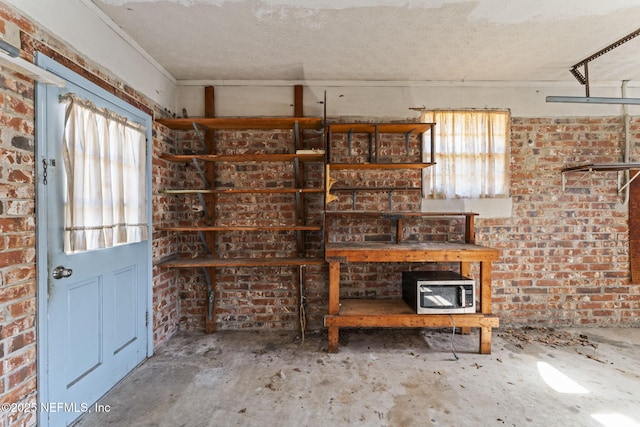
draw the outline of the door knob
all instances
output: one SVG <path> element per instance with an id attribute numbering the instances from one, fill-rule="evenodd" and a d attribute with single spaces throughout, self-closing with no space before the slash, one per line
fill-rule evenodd
<path id="1" fill-rule="evenodd" d="M 72 275 L 73 271 L 72 269 L 66 268 L 62 266 L 57 266 L 59 267 L 54 268 L 52 272 L 52 276 L 54 279 L 58 279 L 70 277 Z"/>

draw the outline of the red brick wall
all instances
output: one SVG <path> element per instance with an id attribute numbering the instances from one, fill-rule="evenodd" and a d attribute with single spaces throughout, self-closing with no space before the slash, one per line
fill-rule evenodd
<path id="1" fill-rule="evenodd" d="M 561 168 L 569 165 L 603 162 L 618 162 L 622 160 L 623 126 L 621 118 L 576 118 L 547 119 L 514 117 L 512 121 L 511 146 L 511 192 L 513 200 L 512 218 L 499 219 L 477 218 L 477 242 L 501 249 L 500 259 L 493 264 L 494 310 L 501 318 L 502 325 L 637 325 L 640 314 L 640 285 L 629 284 L 628 213 L 617 193 L 617 176 L 615 172 L 598 172 L 578 181 L 581 173 L 567 174 L 567 190 L 562 190 Z M 217 293 L 220 305 L 216 321 L 221 329 L 298 329 L 294 272 L 284 269 L 272 271 L 257 269 L 220 269 Z M 343 267 L 341 273 L 342 295 L 346 297 L 398 297 L 401 272 L 408 269 L 457 269 L 457 265 L 357 264 Z M 357 221 L 339 218 L 331 221 L 330 241 L 389 241 L 395 238 L 395 228 L 387 221 Z M 202 276 L 181 270 L 181 326 L 190 329 L 203 327 L 205 293 Z M 410 220 L 405 225 L 405 240 L 463 240 L 463 219 L 453 218 L 449 220 Z M 310 328 L 320 328 L 327 305 L 327 272 L 325 268 L 313 268 L 305 281 L 308 323 Z M 250 207 L 260 206 L 261 215 L 280 212 L 289 215 L 284 206 L 267 205 L 252 198 L 247 204 L 242 201 L 222 201 L 226 209 L 217 213 L 229 218 L 241 215 L 248 224 L 258 221 Z M 226 235 L 218 239 L 218 248 L 228 255 L 258 256 L 265 246 L 250 235 Z M 399 178 L 404 186 L 420 177 L 386 171 L 372 177 L 345 171 L 336 187 L 366 183 L 384 186 Z M 388 194 L 358 193 L 356 209 L 388 210 Z M 392 200 L 394 209 L 419 210 L 419 193 L 397 191 Z M 336 192 L 340 199 L 329 205 L 329 210 L 345 210 L 353 207 L 351 193 Z M 404 138 L 391 142 L 387 152 L 391 157 L 404 155 Z M 273 171 L 251 170 L 251 181 L 273 181 Z M 236 136 L 222 134 L 219 138 L 220 147 L 232 149 L 239 146 Z M 271 252 L 291 244 L 280 235 L 268 240 Z M 353 139 L 352 155 L 366 153 L 366 142 Z M 333 162 L 342 161 L 346 150 L 333 149 Z M 638 141 L 640 121 L 634 119 L 634 140 Z M 189 242 L 182 237 L 183 249 L 193 253 Z M 229 176 L 220 182 L 234 183 L 233 178 Z M 191 144 L 191 137 L 187 137 L 183 149 Z M 630 156 L 638 153 L 637 141 Z M 322 210 L 321 203 L 311 209 Z M 322 243 L 315 239 L 314 248 Z M 255 140 L 264 140 L 262 133 Z"/>
<path id="2" fill-rule="evenodd" d="M 32 81 L 10 71 L 0 69 L 0 403 L 36 404 L 36 339 L 35 188 L 34 85 Z M 0 32 L 7 21 L 16 23 L 21 30 L 22 56 L 28 60 L 33 60 L 34 51 L 39 50 L 109 91 L 148 112 L 161 109 L 106 71 L 91 63 L 32 22 L 15 13 L 7 6 L 0 4 Z M 177 329 L 176 278 L 171 272 L 154 274 L 154 342 L 158 344 L 168 339 Z M 16 412 L 0 412 L 0 425 L 18 424 L 23 425 L 35 424 L 35 415 Z M 175 249 L 166 239 L 156 239 L 154 234 L 153 249 L 154 261 L 167 256 Z M 154 176 L 154 207 L 164 206 L 171 212 L 174 208 L 164 205 L 162 197 L 158 197 L 157 187 L 165 184 L 161 171 Z M 154 151 L 166 151 L 165 147 L 174 141 L 160 133 L 154 139 Z M 171 215 L 163 213 L 162 209 L 155 209 L 154 222 Z M 161 169 L 169 173 L 170 169 L 163 165 Z M 154 159 L 154 168 L 158 168 L 157 159 Z"/>
<path id="3" fill-rule="evenodd" d="M 630 283 L 627 207 L 618 203 L 621 199 L 617 193 L 617 174 L 613 172 L 595 172 L 581 180 L 583 173 L 567 173 L 567 188 L 563 193 L 560 169 L 564 166 L 591 163 L 621 162 L 622 158 L 623 124 L 621 118 L 591 118 L 535 119 L 514 118 L 512 122 L 511 192 L 513 197 L 513 218 L 506 220 L 478 220 L 477 234 L 482 243 L 501 249 L 502 254 L 494 269 L 494 311 L 500 315 L 503 324 L 584 325 L 637 325 L 640 318 L 640 285 Z M 640 143 L 638 132 L 639 121 L 635 119 L 633 123 L 631 160 L 638 158 Z"/>
<path id="4" fill-rule="evenodd" d="M 34 90 L 30 83 L 6 73 L 0 76 L 0 324 L 0 358 L 2 362 L 0 369 L 0 402 L 18 402 L 25 398 L 35 403 L 36 378 L 35 315 L 36 311 L 35 214 L 34 210 L 35 198 L 33 115 Z M 0 420 L 13 420 L 20 418 L 20 414 L 0 413 Z M 34 417 L 27 416 L 22 418 L 26 423 L 34 423 Z"/>
<path id="5" fill-rule="evenodd" d="M 0 77 L 0 361 L 0 403 L 36 403 L 36 333 L 35 322 L 36 306 L 35 193 L 34 88 L 33 83 L 12 73 L 1 72 Z M 35 424 L 35 415 L 16 412 L 1 412 L 0 424 L 20 423 Z M 16 18 L 3 13 L 0 17 L 3 29 L 5 20 L 12 20 Z M 29 24 L 19 20 L 22 28 L 31 29 Z"/>
<path id="6" fill-rule="evenodd" d="M 156 347 L 166 341 L 178 330 L 179 314 L 179 308 L 177 288 L 178 284 L 178 271 L 158 268 L 156 264 L 165 259 L 174 257 L 177 251 L 176 239 L 175 235 L 160 231 L 154 231 L 152 244 L 153 270 L 153 315 L 154 333 L 153 340 Z M 174 223 L 177 217 L 178 207 L 175 198 L 162 193 L 164 189 L 176 187 L 180 181 L 177 166 L 158 158 L 160 154 L 173 150 L 175 141 L 170 132 L 163 126 L 154 124 L 153 137 L 152 182 L 153 182 L 152 197 L 153 223 L 155 227 L 170 225 Z"/>

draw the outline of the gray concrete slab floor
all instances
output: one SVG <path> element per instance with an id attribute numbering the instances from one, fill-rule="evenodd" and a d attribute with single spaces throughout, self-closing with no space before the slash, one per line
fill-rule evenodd
<path id="1" fill-rule="evenodd" d="M 492 355 L 478 355 L 478 332 L 474 331 L 469 335 L 456 334 L 453 339 L 450 329 L 341 329 L 339 353 L 327 354 L 325 333 L 307 333 L 303 342 L 294 332 L 263 332 L 221 331 L 211 335 L 193 332 L 180 332 L 98 402 L 103 411 L 85 414 L 77 423 L 77 427 L 98 426 L 499 426 L 588 426 L 601 427 L 640 426 L 640 328 L 568 329 L 525 328 L 516 330 L 494 330 Z"/>

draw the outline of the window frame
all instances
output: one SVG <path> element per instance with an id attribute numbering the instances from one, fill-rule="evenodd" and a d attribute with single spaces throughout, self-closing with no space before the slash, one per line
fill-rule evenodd
<path id="1" fill-rule="evenodd" d="M 421 122 L 435 122 L 436 126 L 435 145 L 435 160 L 436 164 L 426 169 L 423 173 L 423 189 L 421 209 L 424 212 L 477 212 L 483 217 L 502 218 L 511 216 L 512 205 L 511 194 L 511 172 L 510 168 L 511 158 L 510 148 L 511 112 L 507 109 L 423 109 L 421 116 Z M 503 148 L 499 155 L 504 156 L 501 174 L 503 192 L 493 195 L 483 195 L 479 197 L 434 197 L 430 194 L 428 186 L 432 179 L 426 174 L 433 174 L 438 172 L 438 120 L 431 120 L 438 113 L 462 113 L 466 114 L 473 113 L 493 113 L 506 114 L 505 121 L 504 137 L 502 140 Z M 425 158 L 430 158 L 431 154 L 430 147 L 430 134 L 424 134 Z"/>

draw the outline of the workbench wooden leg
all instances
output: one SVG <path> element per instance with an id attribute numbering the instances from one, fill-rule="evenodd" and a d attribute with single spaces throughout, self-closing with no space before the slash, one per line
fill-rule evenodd
<path id="1" fill-rule="evenodd" d="M 329 301 L 328 314 L 334 315 L 338 314 L 340 305 L 339 303 L 340 285 L 340 262 L 329 262 Z"/>
<path id="2" fill-rule="evenodd" d="M 460 334 L 465 335 L 469 335 L 471 332 L 471 327 L 460 327 Z"/>
<path id="3" fill-rule="evenodd" d="M 491 349 L 492 327 L 480 327 L 480 335 L 479 354 L 491 354 Z"/>
<path id="4" fill-rule="evenodd" d="M 338 351 L 339 329 L 338 327 L 328 327 L 328 352 L 331 353 L 337 353 Z"/>
<path id="5" fill-rule="evenodd" d="M 340 286 L 340 262 L 330 261 L 329 264 L 329 304 L 328 311 L 330 315 L 335 315 L 339 314 L 340 306 L 339 300 Z M 339 328 L 335 326 L 328 326 L 328 353 L 337 353 L 338 351 Z"/>
<path id="6" fill-rule="evenodd" d="M 480 263 L 480 284 L 481 288 L 480 297 L 480 308 L 481 313 L 486 314 L 492 314 L 492 296 L 491 292 L 492 270 L 492 266 L 491 261 L 485 261 Z"/>

